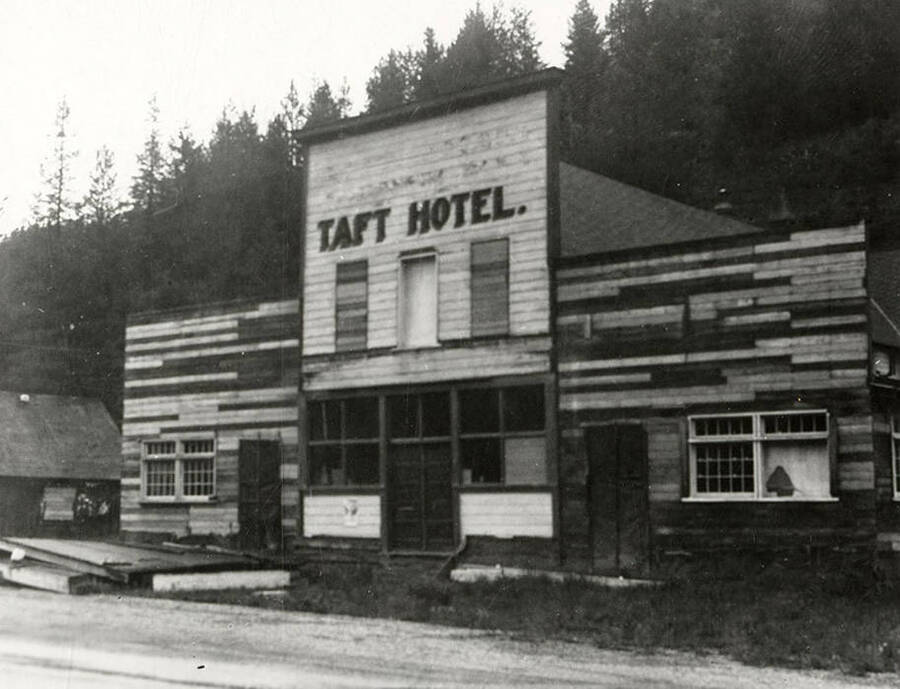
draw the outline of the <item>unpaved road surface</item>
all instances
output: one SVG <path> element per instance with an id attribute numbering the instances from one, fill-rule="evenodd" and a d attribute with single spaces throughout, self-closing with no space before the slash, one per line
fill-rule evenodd
<path id="1" fill-rule="evenodd" d="M 854 678 L 838 675 L 745 667 L 726 660 L 679 654 L 644 655 L 601 650 L 582 644 L 517 641 L 502 633 L 466 630 L 395 621 L 297 613 L 165 600 L 109 596 L 72 597 L 0 586 L 0 687 L 7 689 L 75 689 L 103 687 L 122 689 L 158 689 L 165 687 L 279 688 L 284 687 L 490 687 L 709 688 L 778 688 L 897 687 L 900 681 L 897 675 Z"/>

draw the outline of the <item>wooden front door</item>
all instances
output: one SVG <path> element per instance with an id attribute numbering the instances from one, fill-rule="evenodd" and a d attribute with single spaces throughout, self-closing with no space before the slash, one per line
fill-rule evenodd
<path id="1" fill-rule="evenodd" d="M 389 481 L 388 500 L 390 549 L 398 550 L 448 551 L 453 548 L 453 518 L 451 482 L 452 474 L 450 445 L 445 443 L 427 444 L 393 444 L 389 449 Z"/>
<path id="2" fill-rule="evenodd" d="M 589 463 L 588 495 L 593 571 L 607 573 L 645 573 L 649 565 L 649 531 L 646 434 L 641 426 L 636 424 L 620 424 L 587 429 L 586 438 Z"/>
<path id="3" fill-rule="evenodd" d="M 239 447 L 238 470 L 239 478 L 239 502 L 238 511 L 240 548 L 250 550 L 271 549 L 281 547 L 281 482 L 280 478 L 281 446 L 278 441 L 256 440 L 241 440 Z"/>

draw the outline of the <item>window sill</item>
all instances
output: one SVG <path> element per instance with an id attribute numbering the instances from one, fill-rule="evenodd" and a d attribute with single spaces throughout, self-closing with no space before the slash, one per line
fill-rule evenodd
<path id="1" fill-rule="evenodd" d="M 406 352 L 427 351 L 441 348 L 441 342 L 435 342 L 435 343 L 412 345 L 398 345 L 394 348 L 396 352 Z"/>
<path id="2" fill-rule="evenodd" d="M 759 497 L 747 496 L 725 497 L 702 497 L 692 496 L 680 498 L 682 503 L 835 503 L 839 502 L 839 498 L 835 497 L 789 497 L 785 498 L 773 497 Z"/>
<path id="3" fill-rule="evenodd" d="M 219 500 L 217 496 L 199 496 L 197 497 L 142 497 L 139 501 L 139 505 L 179 505 L 206 504 L 217 503 Z"/>

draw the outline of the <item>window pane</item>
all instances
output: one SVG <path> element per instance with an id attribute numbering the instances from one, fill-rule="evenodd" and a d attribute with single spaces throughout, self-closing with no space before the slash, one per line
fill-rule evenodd
<path id="1" fill-rule="evenodd" d="M 749 442 L 721 442 L 695 446 L 697 493 L 751 493 L 755 490 L 754 483 L 753 444 Z"/>
<path id="2" fill-rule="evenodd" d="M 501 441 L 497 438 L 466 440 L 461 442 L 461 456 L 463 476 L 463 483 L 467 484 L 490 483 L 501 483 Z"/>
<path id="3" fill-rule="evenodd" d="M 419 437 L 418 421 L 418 397 L 414 395 L 400 395 L 387 398 L 390 433 L 390 437 L 397 438 Z"/>
<path id="4" fill-rule="evenodd" d="M 145 463 L 146 496 L 150 497 L 175 496 L 175 460 L 165 460 L 163 461 L 151 461 Z"/>
<path id="5" fill-rule="evenodd" d="M 311 440 L 340 439 L 340 405 L 338 401 L 328 401 L 326 402 L 310 402 L 309 407 L 309 431 Z"/>
<path id="6" fill-rule="evenodd" d="M 378 398 L 352 398 L 345 401 L 346 427 L 345 438 L 375 438 L 379 436 L 378 423 Z"/>
<path id="7" fill-rule="evenodd" d="M 321 486 L 338 485 L 344 485 L 344 478 L 341 466 L 341 456 L 340 447 L 335 445 L 310 447 L 310 479 L 311 485 Z"/>
<path id="8" fill-rule="evenodd" d="M 423 434 L 427 437 L 432 436 L 450 436 L 450 400 L 449 393 L 442 392 L 440 393 L 430 393 L 422 395 Z"/>
<path id="9" fill-rule="evenodd" d="M 830 493 L 830 466 L 826 441 L 789 441 L 767 442 L 763 444 L 763 465 L 762 469 L 767 497 L 827 497 Z M 803 423 L 792 420 L 788 423 Z"/>
<path id="10" fill-rule="evenodd" d="M 184 454 L 211 454 L 214 450 L 214 441 L 211 439 L 202 439 L 200 440 L 187 440 L 183 442 Z"/>
<path id="11" fill-rule="evenodd" d="M 489 389 L 470 389 L 459 391 L 460 417 L 460 430 L 464 433 L 489 432 L 499 432 L 499 395 L 497 390 Z"/>
<path id="12" fill-rule="evenodd" d="M 543 430 L 545 418 L 544 413 L 544 389 L 542 385 L 510 388 L 504 390 L 504 419 L 506 431 L 522 431 Z"/>
<path id="13" fill-rule="evenodd" d="M 763 416 L 764 431 L 767 435 L 782 434 L 819 433 L 827 432 L 827 414 L 819 412 L 820 413 L 775 414 Z"/>
<path id="14" fill-rule="evenodd" d="M 367 260 L 337 264 L 335 298 L 336 302 L 335 345 L 337 351 L 365 349 L 367 342 Z"/>
<path id="15" fill-rule="evenodd" d="M 481 336 L 507 333 L 509 328 L 508 239 L 500 239 L 473 243 L 471 247 L 471 332 L 473 336 Z"/>
<path id="16" fill-rule="evenodd" d="M 379 483 L 379 467 L 378 444 L 346 445 L 347 476 L 346 485 L 373 485 Z"/>
<path id="17" fill-rule="evenodd" d="M 176 444 L 175 441 L 154 441 L 145 443 L 145 455 L 175 455 Z"/>
<path id="18" fill-rule="evenodd" d="M 212 457 L 186 460 L 182 461 L 183 473 L 183 488 L 185 496 L 211 496 L 214 492 L 214 461 Z"/>
<path id="19" fill-rule="evenodd" d="M 544 436 L 538 437 L 516 438 L 507 438 L 504 445 L 505 485 L 541 485 L 547 483 L 546 459 L 546 441 Z"/>
<path id="20" fill-rule="evenodd" d="M 433 345 L 437 343 L 437 297 L 436 264 L 434 255 L 420 258 L 404 260 L 401 264 L 401 284 L 400 297 L 402 301 L 400 310 L 401 330 L 398 338 L 401 345 L 410 347 Z"/>

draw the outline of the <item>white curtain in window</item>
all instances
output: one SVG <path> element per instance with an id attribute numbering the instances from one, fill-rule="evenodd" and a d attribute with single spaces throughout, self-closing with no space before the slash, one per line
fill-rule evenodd
<path id="1" fill-rule="evenodd" d="M 437 310 L 436 265 L 434 256 L 426 256 L 421 258 L 409 259 L 402 261 L 402 280 L 400 317 L 401 321 L 401 345 L 411 347 L 433 345 L 437 343 Z"/>

